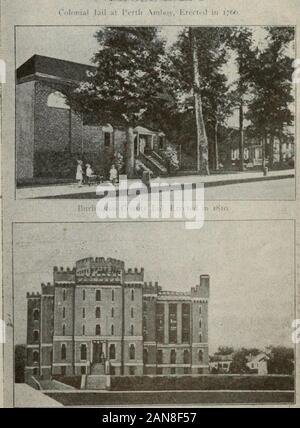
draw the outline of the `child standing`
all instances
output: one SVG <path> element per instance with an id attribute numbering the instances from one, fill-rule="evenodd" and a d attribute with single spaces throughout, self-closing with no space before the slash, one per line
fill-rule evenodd
<path id="1" fill-rule="evenodd" d="M 114 164 L 112 164 L 110 171 L 110 180 L 114 186 L 117 183 L 118 173 L 117 169 L 116 169 Z"/>
<path id="2" fill-rule="evenodd" d="M 80 160 L 77 161 L 76 179 L 78 182 L 78 187 L 81 187 L 82 185 L 83 178 L 82 161 Z"/>

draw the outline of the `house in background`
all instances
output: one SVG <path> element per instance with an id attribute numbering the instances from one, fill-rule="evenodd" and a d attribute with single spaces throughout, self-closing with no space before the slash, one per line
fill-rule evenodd
<path id="1" fill-rule="evenodd" d="M 40 55 L 34 55 L 16 70 L 16 175 L 17 183 L 32 181 L 38 177 L 55 178 L 75 178 L 76 159 L 82 159 L 92 165 L 94 169 L 109 168 L 114 153 L 118 152 L 125 156 L 126 150 L 126 130 L 119 126 L 107 123 L 101 123 L 88 115 L 80 115 L 71 109 L 67 102 L 66 96 L 70 90 L 86 79 L 88 73 L 95 71 L 95 67 Z M 134 159 L 139 159 L 146 162 L 157 172 L 164 167 L 157 156 L 154 160 L 150 153 L 160 150 L 164 146 L 165 136 L 161 131 L 142 126 L 134 128 L 135 140 L 135 146 Z M 95 171 L 99 173 L 104 171 Z"/>
<path id="2" fill-rule="evenodd" d="M 211 373 L 229 373 L 230 369 L 233 359 L 233 354 L 223 354 L 215 353 L 214 355 L 210 356 L 209 364 L 209 368 Z"/>
<path id="3" fill-rule="evenodd" d="M 247 358 L 247 362 L 246 365 L 252 374 L 253 373 L 261 375 L 265 375 L 268 374 L 268 368 L 267 363 L 270 358 L 266 353 L 262 352 L 257 355 L 254 356 L 250 354 Z"/>

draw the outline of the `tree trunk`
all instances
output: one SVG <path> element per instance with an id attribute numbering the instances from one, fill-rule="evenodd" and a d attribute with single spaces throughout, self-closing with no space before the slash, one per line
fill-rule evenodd
<path id="1" fill-rule="evenodd" d="M 214 164 L 215 170 L 219 170 L 219 164 L 218 147 L 218 122 L 216 119 L 215 127 L 215 131 L 214 148 Z"/>
<path id="2" fill-rule="evenodd" d="M 270 136 L 270 142 L 269 159 L 269 165 L 270 169 L 272 169 L 274 165 L 274 136 L 272 133 Z"/>
<path id="3" fill-rule="evenodd" d="M 265 133 L 265 135 L 262 139 L 262 167 L 263 171 L 266 165 L 266 151 L 267 137 L 267 133 Z"/>
<path id="4" fill-rule="evenodd" d="M 283 153 L 282 146 L 283 144 L 281 138 L 279 138 L 279 162 L 281 167 L 283 163 Z"/>
<path id="5" fill-rule="evenodd" d="M 204 175 L 209 175 L 208 156 L 208 143 L 202 109 L 202 103 L 200 91 L 200 80 L 198 58 L 197 46 L 194 31 L 192 28 L 189 28 L 189 35 L 191 46 L 194 78 L 193 87 L 195 106 L 195 112 L 197 135 L 197 171 L 202 173 Z"/>
<path id="6" fill-rule="evenodd" d="M 244 171 L 244 125 L 244 116 L 243 103 L 242 101 L 239 107 L 239 131 L 240 135 L 239 142 L 239 151 L 240 167 L 240 171 Z"/>
<path id="7" fill-rule="evenodd" d="M 126 173 L 128 178 L 133 178 L 134 176 L 134 137 L 133 128 L 129 126 L 126 131 L 127 152 L 126 155 Z"/>

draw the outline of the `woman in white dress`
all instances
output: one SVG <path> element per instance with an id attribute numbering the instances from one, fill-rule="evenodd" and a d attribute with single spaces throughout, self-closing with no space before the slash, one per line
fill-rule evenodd
<path id="1" fill-rule="evenodd" d="M 82 185 L 83 177 L 82 162 L 83 161 L 79 160 L 77 162 L 76 179 L 78 183 L 78 187 L 81 187 Z"/>

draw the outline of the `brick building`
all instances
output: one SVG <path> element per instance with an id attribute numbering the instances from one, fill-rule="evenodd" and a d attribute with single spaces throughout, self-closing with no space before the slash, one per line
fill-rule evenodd
<path id="1" fill-rule="evenodd" d="M 63 177 L 75 177 L 76 159 L 80 158 L 92 164 L 96 159 L 100 159 L 102 165 L 106 165 L 115 152 L 126 154 L 126 130 L 108 123 L 101 123 L 90 116 L 78 114 L 71 110 L 66 101 L 67 93 L 78 86 L 80 82 L 86 80 L 87 73 L 95 71 L 95 67 L 77 63 L 39 55 L 34 55 L 16 70 L 16 178 L 18 183 L 40 177 L 56 178 L 58 173 Z M 138 158 L 142 151 L 160 149 L 164 143 L 164 133 L 138 125 L 134 130 L 135 138 L 134 157 Z M 159 160 L 155 159 L 154 168 Z"/>
<path id="2" fill-rule="evenodd" d="M 27 293 L 28 316 L 27 323 L 27 355 L 26 378 L 33 375 L 48 378 L 53 375 L 109 374 L 114 375 L 172 374 L 199 374 L 208 372 L 208 319 L 209 275 L 200 275 L 200 283 L 186 292 L 163 291 L 157 282 L 144 283 L 144 269 L 125 269 L 124 261 L 108 258 L 88 258 L 77 261 L 73 269 L 53 268 L 53 284 L 41 284 L 41 293 Z"/>

